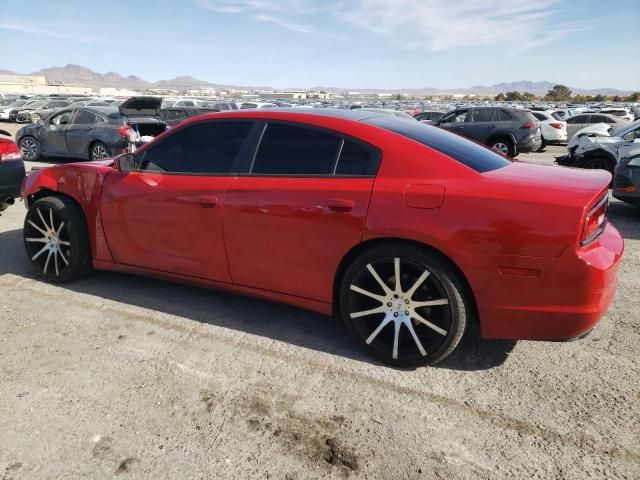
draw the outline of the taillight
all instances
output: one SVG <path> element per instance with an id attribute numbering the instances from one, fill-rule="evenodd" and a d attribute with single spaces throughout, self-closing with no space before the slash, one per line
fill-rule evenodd
<path id="1" fill-rule="evenodd" d="M 604 195 L 606 196 L 601 200 L 586 214 L 580 242 L 581 246 L 586 246 L 592 242 L 604 231 L 607 220 L 608 195 Z"/>
<path id="2" fill-rule="evenodd" d="M 560 129 L 562 128 L 562 124 L 560 123 L 550 123 L 549 125 L 552 127 L 556 129 Z"/>
<path id="3" fill-rule="evenodd" d="M 17 145 L 13 141 L 4 139 L 0 139 L 0 162 L 22 160 L 22 156 L 20 151 Z"/>
<path id="4" fill-rule="evenodd" d="M 526 129 L 530 129 L 537 128 L 537 124 L 533 122 L 530 121 L 523 125 L 521 128 Z"/>
<path id="5" fill-rule="evenodd" d="M 118 128 L 117 130 L 119 134 L 122 138 L 130 138 L 132 131 L 132 130 L 129 126 L 125 125 L 123 126 Z"/>

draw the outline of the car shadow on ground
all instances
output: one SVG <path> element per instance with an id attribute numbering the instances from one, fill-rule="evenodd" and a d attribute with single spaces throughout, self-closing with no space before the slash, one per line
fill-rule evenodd
<path id="1" fill-rule="evenodd" d="M 336 319 L 289 306 L 221 291 L 189 286 L 148 278 L 112 272 L 96 271 L 83 280 L 57 285 L 69 290 L 164 313 L 211 325 L 269 338 L 301 347 L 378 365 L 382 365 L 357 346 L 350 338 L 341 322 Z M 491 341 L 478 339 L 477 329 L 471 329 L 471 335 L 465 337 L 456 351 L 436 367 L 457 370 L 484 370 L 502 365 L 515 345 L 516 341 Z M 22 230 L 0 232 L 0 245 L 11 254 L 0 257 L 0 275 L 10 274 L 41 281 L 23 251 Z"/>

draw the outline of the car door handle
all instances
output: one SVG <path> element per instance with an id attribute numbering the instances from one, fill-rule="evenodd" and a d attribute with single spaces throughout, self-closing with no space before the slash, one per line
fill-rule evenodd
<path id="1" fill-rule="evenodd" d="M 332 199 L 328 201 L 328 206 L 330 210 L 338 212 L 345 212 L 350 211 L 354 208 L 355 204 L 353 200 L 345 199 Z"/>
<path id="2" fill-rule="evenodd" d="M 179 201 L 192 204 L 197 204 L 204 208 L 213 208 L 217 205 L 218 201 L 218 197 L 210 195 L 195 195 L 191 196 L 184 196 L 178 197 Z"/>

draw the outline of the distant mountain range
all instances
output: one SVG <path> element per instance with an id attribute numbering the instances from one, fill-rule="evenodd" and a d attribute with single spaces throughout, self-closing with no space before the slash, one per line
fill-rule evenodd
<path id="1" fill-rule="evenodd" d="M 133 89 L 154 88 L 174 89 L 181 90 L 193 88 L 236 89 L 257 90 L 274 90 L 266 86 L 243 86 L 213 83 L 188 76 L 179 76 L 173 79 L 154 82 L 149 82 L 135 75 L 124 76 L 114 72 L 98 73 L 79 65 L 68 64 L 62 67 L 56 66 L 39 70 L 28 74 L 36 76 L 45 76 L 49 82 L 58 82 L 66 84 L 82 84 L 95 86 L 129 88 Z M 543 95 L 554 86 L 554 82 L 515 81 L 487 86 L 476 85 L 468 88 L 457 88 L 447 89 L 432 87 L 397 89 L 366 89 L 316 86 L 310 90 L 338 93 L 354 91 L 365 93 L 400 93 L 418 96 L 455 94 L 472 95 L 494 95 L 511 91 L 528 92 L 538 95 Z M 569 86 L 574 94 L 591 95 L 630 95 L 631 91 L 621 90 L 610 88 L 584 89 Z M 16 74 L 8 70 L 0 69 L 0 74 Z M 302 88 L 294 88 L 294 90 L 307 90 Z"/>

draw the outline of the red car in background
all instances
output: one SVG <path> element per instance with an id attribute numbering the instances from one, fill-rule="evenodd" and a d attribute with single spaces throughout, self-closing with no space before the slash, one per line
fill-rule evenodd
<path id="1" fill-rule="evenodd" d="M 28 209 L 24 229 L 27 255 L 49 282 L 74 281 L 92 268 L 128 272 L 235 291 L 340 316 L 354 339 L 383 362 L 402 367 L 436 363 L 454 351 L 470 322 L 478 322 L 484 338 L 566 340 L 588 333 L 605 312 L 615 293 L 624 240 L 607 219 L 609 173 L 514 163 L 480 145 L 440 129 L 409 120 L 363 111 L 270 109 L 209 114 L 187 120 L 136 151 L 110 160 L 56 166 L 30 174 L 21 191 Z"/>
<path id="2" fill-rule="evenodd" d="M 20 193 L 20 187 L 25 176 L 25 169 L 23 159 L 20 150 L 14 141 L 11 134 L 4 130 L 0 130 L 0 213 L 14 203 L 14 198 L 19 197 Z"/>

